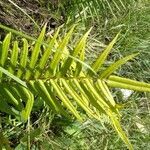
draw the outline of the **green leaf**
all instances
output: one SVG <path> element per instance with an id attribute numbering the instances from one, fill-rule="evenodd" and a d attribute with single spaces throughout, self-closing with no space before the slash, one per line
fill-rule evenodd
<path id="1" fill-rule="evenodd" d="M 25 122 L 28 120 L 28 116 L 29 117 L 33 106 L 34 100 L 34 96 L 30 91 L 23 87 L 21 87 L 21 89 L 23 92 L 24 96 L 22 97 L 26 97 L 26 102 L 27 100 L 25 107 L 21 112 L 21 120 Z"/>
<path id="2" fill-rule="evenodd" d="M 1 96 L 4 95 L 2 94 L 3 95 L 0 94 L 1 95 L 0 98 L 1 98 L 0 103 L 0 111 L 10 114 L 15 115 L 11 108 L 3 97 L 3 100 Z M 1 93 L 1 88 L 0 91 Z"/>
<path id="3" fill-rule="evenodd" d="M 113 46 L 117 40 L 117 39 L 119 35 L 119 32 L 114 39 L 112 41 L 106 48 L 102 53 L 103 54 L 100 54 L 98 58 L 96 60 L 92 65 L 92 69 L 96 72 L 100 69 L 104 62 L 111 50 Z M 91 74 L 89 70 L 88 73 L 89 74 Z"/>
<path id="4" fill-rule="evenodd" d="M 60 28 L 58 28 L 57 31 L 54 36 L 51 40 L 48 45 L 48 47 L 46 47 L 46 49 L 41 59 L 40 58 L 40 62 L 38 66 L 38 69 L 35 73 L 35 78 L 38 78 L 40 75 L 45 66 L 46 63 L 49 58 L 55 43 L 55 42 L 60 30 Z"/>
<path id="5" fill-rule="evenodd" d="M 110 76 L 107 81 L 106 81 L 109 86 L 114 87 L 126 89 L 133 90 L 141 91 L 146 92 L 150 92 L 150 84 L 142 82 L 136 81 L 130 79 L 114 76 Z"/>
<path id="6" fill-rule="evenodd" d="M 31 75 L 31 71 L 30 71 L 32 68 L 33 70 L 37 62 L 38 58 L 41 48 L 41 44 L 44 39 L 46 28 L 46 23 L 42 30 L 38 38 L 38 40 L 37 40 L 32 53 L 30 62 L 29 67 L 29 71 L 28 69 L 25 76 L 26 81 L 27 80 L 29 79 Z"/>
<path id="7" fill-rule="evenodd" d="M 119 121 L 118 120 L 114 115 L 113 116 L 111 112 L 109 113 L 110 117 L 110 118 L 113 124 L 115 129 L 118 133 L 121 138 L 125 143 L 127 146 L 129 150 L 133 150 L 133 147 L 129 140 L 125 134 L 125 132 L 123 131 Z"/>
<path id="8" fill-rule="evenodd" d="M 92 106 L 98 110 L 96 110 L 94 111 L 97 112 L 98 111 L 99 115 L 101 113 L 105 113 L 105 112 L 101 106 L 100 107 L 98 103 L 97 102 L 97 98 L 96 100 L 92 93 L 88 88 L 84 82 L 85 81 L 80 81 L 76 79 L 73 79 L 73 83 L 72 84 L 76 85 L 76 86 L 81 94 L 82 94 L 82 96 L 84 103 L 85 103 L 90 106 Z"/>
<path id="9" fill-rule="evenodd" d="M 10 51 L 11 56 L 8 55 L 10 40 L 10 36 L 7 36 L 1 46 L 2 50 L 0 53 L 0 58 L 5 57 L 0 62 L 0 71 L 8 76 L 8 78 L 1 76 L 0 85 L 0 97 L 3 101 L 0 101 L 0 110 L 8 113 L 14 114 L 17 118 L 21 116 L 22 121 L 27 121 L 31 113 L 34 101 L 34 97 L 36 97 L 45 103 L 56 113 L 71 119 L 70 114 L 74 115 L 77 119 L 81 120 L 83 119 L 79 112 L 81 107 L 86 112 L 88 116 L 100 120 L 102 115 L 106 115 L 111 121 L 118 134 L 126 144 L 128 148 L 132 150 L 132 146 L 121 127 L 119 120 L 121 119 L 115 102 L 108 86 L 125 88 L 143 91 L 150 91 L 150 84 L 131 80 L 115 76 L 110 76 L 115 70 L 130 59 L 132 59 L 136 54 L 131 55 L 124 58 L 111 65 L 101 74 L 100 79 L 92 75 L 97 75 L 97 71 L 101 68 L 104 62 L 117 39 L 118 34 L 105 50 L 92 65 L 92 67 L 84 62 L 85 48 L 86 40 L 90 30 L 80 39 L 73 50 L 70 55 L 67 46 L 74 29 L 74 25 L 59 44 L 57 41 L 59 32 L 59 28 L 47 45 L 44 41 L 44 39 L 46 24 L 34 46 L 30 48 L 31 52 L 31 58 L 28 54 L 29 50 L 27 40 L 23 39 L 23 50 L 19 51 L 20 57 L 18 57 L 18 51 L 19 47 L 17 42 L 14 42 L 14 47 Z M 5 68 L 5 64 L 7 60 L 7 65 L 9 72 Z M 12 74 L 18 70 L 17 77 Z M 4 86 L 5 82 L 7 82 L 8 86 Z M 88 72 L 85 71 L 85 68 L 88 68 Z M 5 110 L 1 106 L 1 104 L 4 108 L 9 107 Z M 24 82 L 20 79 L 27 80 Z M 92 3 L 96 5 L 96 2 Z M 84 65 L 84 69 L 81 69 Z M 89 8 L 94 11 L 96 10 Z"/>
<path id="10" fill-rule="evenodd" d="M 121 65 L 125 64 L 128 60 L 133 59 L 136 55 L 137 57 L 138 53 L 134 54 L 133 54 L 125 57 L 119 60 L 108 67 L 100 76 L 101 80 L 103 78 L 107 78 L 108 77 L 113 73 L 115 73 L 113 72 L 121 66 Z"/>
<path id="11" fill-rule="evenodd" d="M 84 53 L 83 49 L 85 48 L 86 41 L 89 34 L 92 28 L 90 29 L 89 30 L 86 34 L 85 32 L 85 34 L 80 40 L 77 44 L 74 49 L 71 53 L 71 56 L 75 57 L 80 53 Z M 68 57 L 68 58 L 64 64 L 63 65 L 61 69 L 60 73 L 63 77 L 65 75 L 67 71 L 70 67 L 72 65 L 73 59 L 70 57 Z M 80 61 L 79 63 L 81 64 Z"/>
<path id="12" fill-rule="evenodd" d="M 7 76 L 11 78 L 18 83 L 25 87 L 27 87 L 26 83 L 17 77 L 10 73 L 6 70 L 4 68 L 0 67 L 0 71 L 7 75 Z"/>
<path id="13" fill-rule="evenodd" d="M 1 51 L 0 61 L 0 65 L 3 67 L 4 67 L 5 61 L 6 61 L 8 57 L 7 54 L 8 56 L 8 51 L 10 43 L 11 37 L 11 33 L 7 34 L 2 44 L 2 51 L 1 49 L 2 53 Z M 2 72 L 0 72 L 0 77 L 2 77 Z"/>
<path id="14" fill-rule="evenodd" d="M 4 66 L 4 64 L 8 56 L 6 55 L 8 55 L 8 51 L 10 43 L 11 37 L 11 33 L 7 34 L 2 44 L 2 51 L 0 59 L 0 62 L 1 66 Z"/>
<path id="15" fill-rule="evenodd" d="M 18 56 L 18 50 L 19 50 L 18 46 L 18 42 L 16 40 L 14 43 L 12 52 L 10 60 L 10 66 L 8 70 L 10 73 L 14 74 L 15 69 L 17 64 Z"/>
<path id="16" fill-rule="evenodd" d="M 97 83 L 98 87 L 102 93 L 103 93 L 106 98 L 110 103 L 112 106 L 115 106 L 116 104 L 112 96 L 112 95 L 104 81 L 100 80 L 97 80 Z"/>
<path id="17" fill-rule="evenodd" d="M 117 105 L 108 87 L 105 82 L 105 81 L 98 79 L 95 85 L 96 85 L 97 89 L 98 87 L 97 91 L 109 106 L 112 111 L 115 112 L 119 119 L 120 119 L 121 114 L 119 112 L 116 106 Z"/>
<path id="18" fill-rule="evenodd" d="M 75 77 L 80 76 L 80 74 L 82 70 L 83 65 L 79 62 L 77 62 L 76 65 L 74 76 L 77 76 Z M 83 61 L 84 61 L 85 57 L 85 45 L 84 45 L 82 50 L 79 55 L 80 60 Z"/>
<path id="19" fill-rule="evenodd" d="M 88 107 L 90 106 L 87 106 L 84 102 L 83 104 L 82 100 L 78 94 L 79 93 L 75 93 L 77 92 L 69 85 L 70 84 L 65 81 L 67 80 L 62 79 L 60 80 L 64 86 L 66 90 L 71 96 L 79 105 L 81 107 L 91 116 L 95 118 L 94 112 Z"/>
<path id="20" fill-rule="evenodd" d="M 57 49 L 52 60 L 51 64 L 50 65 L 50 69 L 51 75 L 55 76 L 53 75 L 55 75 L 56 68 L 61 58 L 62 54 L 65 49 L 65 48 L 67 45 L 71 36 L 73 31 L 75 27 L 75 24 L 66 35 L 65 37 L 60 44 Z"/>
<path id="21" fill-rule="evenodd" d="M 0 28 L 1 28 L 8 31 L 20 36 L 25 38 L 29 40 L 35 41 L 35 42 L 45 46 L 48 47 L 48 44 L 42 41 L 41 43 L 37 41 L 39 40 L 35 38 L 26 34 L 13 29 L 8 27 L 1 24 L 0 23 Z M 79 59 L 67 54 L 64 52 L 61 53 L 67 56 L 65 57 L 69 57 L 73 59 L 74 61 L 79 62 L 84 66 L 90 70 L 91 70 L 91 73 L 92 71 L 95 75 L 96 73 L 89 65 L 84 62 L 80 60 Z M 55 52 L 55 50 L 52 51 Z"/>
<path id="22" fill-rule="evenodd" d="M 70 117 L 68 113 L 66 111 L 61 104 L 62 103 L 59 103 L 57 98 L 56 97 L 54 90 L 48 82 L 46 82 L 45 85 L 51 97 L 58 109 L 58 112 L 62 115 L 70 119 Z"/>
<path id="23" fill-rule="evenodd" d="M 48 104 L 49 106 L 53 111 L 54 112 L 59 112 L 58 105 L 56 105 L 54 101 L 56 100 L 54 99 L 52 99 L 49 93 L 49 92 L 42 81 L 40 80 L 39 80 L 33 84 L 36 84 L 34 85 L 36 89 L 40 96 L 41 98 L 42 96 L 42 99 L 46 102 L 47 106 Z"/>
<path id="24" fill-rule="evenodd" d="M 16 98 L 15 100 L 15 98 L 11 92 L 7 87 L 4 87 L 3 89 L 3 93 L 7 99 L 7 101 L 17 107 L 19 104 L 17 100 Z"/>
<path id="25" fill-rule="evenodd" d="M 75 107 L 73 106 L 71 102 L 68 98 L 64 92 L 56 82 L 58 80 L 50 80 L 50 82 L 52 86 L 55 90 L 60 98 L 61 101 L 62 99 L 62 101 L 67 108 L 74 114 L 74 117 L 75 115 L 77 119 L 82 120 L 81 116 L 79 115 Z"/>
<path id="26" fill-rule="evenodd" d="M 20 59 L 19 68 L 17 73 L 17 77 L 21 78 L 20 77 L 22 76 L 23 72 L 25 69 L 27 64 L 28 58 L 28 41 L 25 39 L 23 39 L 23 51 L 22 49 Z"/>
<path id="27" fill-rule="evenodd" d="M 89 81 L 86 80 L 86 84 L 88 88 L 93 94 L 96 98 L 98 102 L 98 103 L 110 118 L 111 119 L 114 126 L 116 130 L 125 143 L 127 144 L 128 148 L 132 150 L 133 149 L 132 146 L 129 141 L 121 127 L 119 122 L 115 116 L 117 114 L 114 114 L 114 113 L 106 103 L 98 94 L 97 92 L 96 94 L 96 89 L 95 91 L 92 85 Z"/>

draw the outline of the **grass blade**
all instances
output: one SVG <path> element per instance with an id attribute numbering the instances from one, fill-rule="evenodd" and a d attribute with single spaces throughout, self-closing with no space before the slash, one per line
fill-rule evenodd
<path id="1" fill-rule="evenodd" d="M 36 22 L 35 22 L 33 18 L 28 15 L 25 11 L 26 10 L 24 10 L 21 8 L 15 3 L 11 0 L 7 0 L 12 4 L 22 12 L 24 13 L 22 14 L 24 14 L 33 22 L 36 27 L 40 30 L 40 28 Z"/>

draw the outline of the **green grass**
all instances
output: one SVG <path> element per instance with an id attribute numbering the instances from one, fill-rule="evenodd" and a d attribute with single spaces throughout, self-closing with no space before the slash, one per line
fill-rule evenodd
<path id="1" fill-rule="evenodd" d="M 46 110 L 43 110 L 41 115 L 33 114 L 31 116 L 31 120 L 35 120 L 35 122 L 32 122 L 31 131 L 34 131 L 34 129 L 40 129 L 41 131 L 36 137 L 31 140 L 32 147 L 36 146 L 39 147 L 43 147 L 44 150 L 52 149 L 55 150 L 59 149 L 62 150 L 68 150 L 66 149 L 75 150 L 79 149 L 82 150 L 91 150 L 98 149 L 102 150 L 107 149 L 111 150 L 115 149 L 117 150 L 121 149 L 126 150 L 126 147 L 123 146 L 123 143 L 112 129 L 107 118 L 104 118 L 102 121 L 103 125 L 99 122 L 95 120 L 87 120 L 82 124 L 78 122 L 70 122 L 59 117 L 60 116 L 55 116 L 51 115 L 50 111 Z M 145 150 L 149 150 L 150 146 L 149 139 L 150 141 L 150 132 L 149 119 L 150 115 L 149 113 L 150 103 L 148 97 L 144 97 L 146 96 L 135 93 L 127 100 L 129 102 L 122 112 L 122 123 L 125 129 L 129 132 L 130 136 L 130 140 L 131 140 L 135 149 L 138 150 L 144 149 Z M 18 139 L 24 137 L 26 130 L 24 125 L 16 122 L 17 121 L 12 119 L 7 121 L 7 125 L 4 129 L 5 131 L 5 135 L 9 136 L 9 141 L 16 143 L 12 146 L 16 147 L 17 143 L 19 143 Z M 137 123 L 143 125 L 146 132 L 141 129 L 137 127 Z M 21 144 L 25 146 L 25 143 Z M 3 123 L 6 124 L 6 122 Z M 4 122 L 4 117 L 3 120 Z"/>
<path id="2" fill-rule="evenodd" d="M 107 29 L 108 29 L 106 33 L 111 34 L 109 35 L 114 35 L 109 33 L 115 33 L 119 31 L 117 30 L 121 30 L 122 35 L 116 47 L 116 55 L 123 54 L 119 57 L 122 57 L 122 55 L 126 55 L 132 52 L 140 52 L 140 54 L 138 58 L 135 62 L 132 63 L 132 66 L 130 63 L 121 68 L 119 72 L 122 75 L 128 76 L 128 77 L 137 79 L 138 80 L 145 80 L 149 81 L 150 77 L 149 73 L 150 63 L 150 52 L 149 54 L 150 48 L 150 4 L 148 3 L 145 4 L 141 2 L 142 3 L 139 2 L 135 8 L 128 13 L 125 17 L 117 19 L 115 22 L 110 22 L 110 24 Z M 119 25 L 121 26 L 122 24 L 122 27 L 118 27 Z"/>
<path id="3" fill-rule="evenodd" d="M 54 125 L 53 129 L 56 128 L 58 132 L 52 133 L 49 137 L 49 139 L 45 144 L 55 150 L 57 149 L 68 150 L 66 149 L 75 150 L 92 150 L 97 149 L 104 150 L 108 149 L 111 150 L 115 150 L 113 149 L 119 150 L 121 149 L 126 150 L 126 148 L 116 134 L 112 129 L 109 122 L 107 118 L 104 117 L 101 123 L 95 120 L 88 120 L 81 124 L 81 123 L 77 122 L 67 123 L 63 124 L 65 120 L 57 120 Z M 144 149 L 145 150 L 149 150 L 150 146 L 150 132 L 149 119 L 150 115 L 149 113 L 150 109 L 150 105 L 149 98 L 147 95 L 142 95 L 144 94 L 139 95 L 138 93 L 133 93 L 131 97 L 128 99 L 123 101 L 128 103 L 122 112 L 122 123 L 125 129 L 129 134 L 130 135 L 130 139 L 132 142 L 135 149 L 138 150 Z M 61 129 L 60 127 L 61 124 Z"/>

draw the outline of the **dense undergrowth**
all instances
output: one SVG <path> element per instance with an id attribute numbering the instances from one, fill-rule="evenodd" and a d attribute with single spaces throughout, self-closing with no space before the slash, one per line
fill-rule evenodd
<path id="1" fill-rule="evenodd" d="M 150 5 L 148 0 L 142 0 L 132 1 L 132 6 L 125 5 L 126 7 L 121 14 L 116 13 L 117 9 L 112 12 L 108 6 L 106 15 L 105 11 L 101 13 L 99 19 L 96 18 L 94 13 L 90 19 L 87 19 L 91 12 L 84 15 L 81 9 L 81 17 L 78 13 L 79 9 L 75 9 L 77 17 L 75 19 L 70 11 L 64 11 L 68 5 L 61 1 L 52 1 L 36 0 L 32 1 L 28 0 L 21 2 L 18 0 L 14 0 L 15 4 L 24 10 L 37 23 L 38 27 L 37 27 L 33 21 L 20 10 L 10 3 L 7 3 L 3 0 L 0 3 L 0 23 L 2 24 L 26 33 L 36 38 L 40 31 L 38 28 L 45 24 L 44 23 L 48 22 L 47 31 L 46 29 L 47 35 L 52 34 L 57 27 L 63 24 L 65 24 L 61 31 L 60 38 L 73 23 L 78 21 L 77 31 L 69 44 L 70 48 L 81 35 L 93 25 L 93 28 L 87 41 L 86 52 L 86 62 L 91 63 L 97 56 L 115 36 L 121 29 L 121 32 L 118 41 L 113 49 L 113 51 L 109 56 L 108 62 L 106 62 L 106 66 L 108 66 L 113 62 L 125 56 L 136 52 L 140 52 L 139 56 L 132 61 L 128 62 L 119 69 L 117 70 L 116 74 L 122 76 L 141 81 L 150 82 L 150 51 Z M 75 150 L 79 149 L 84 150 L 92 149 L 109 150 L 118 150 L 127 149 L 123 142 L 112 128 L 109 120 L 105 115 L 101 122 L 94 119 L 89 119 L 83 111 L 82 116 L 87 119 L 82 123 L 75 120 L 70 120 L 54 114 L 47 106 L 41 102 L 41 98 L 38 105 L 36 102 L 30 117 L 30 126 L 26 123 L 22 123 L 12 116 L 4 113 L 0 111 L 0 126 L 1 130 L 0 134 L 1 141 L 3 141 L 5 145 L 10 145 L 14 149 L 18 150 L 23 149 L 27 149 L 27 143 L 28 139 L 26 135 L 30 132 L 30 143 L 33 150 L 37 148 L 47 150 L 52 149 L 56 150 L 58 149 L 67 150 L 65 149 Z M 131 95 L 127 97 L 124 96 L 124 92 L 116 88 L 111 91 L 116 102 L 122 104 L 121 112 L 122 116 L 121 123 L 130 140 L 133 145 L 134 149 L 139 150 L 143 149 L 148 150 L 150 149 L 150 125 L 149 121 L 150 115 L 150 93 L 145 93 L 131 92 Z M 0 31 L 1 40 L 3 40 L 6 32 L 2 28 Z M 20 37 L 13 36 L 14 39 L 20 39 Z M 85 8 L 89 5 L 85 4 Z"/>

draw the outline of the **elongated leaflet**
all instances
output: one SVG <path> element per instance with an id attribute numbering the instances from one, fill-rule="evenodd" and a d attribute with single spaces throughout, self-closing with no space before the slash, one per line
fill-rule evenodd
<path id="1" fill-rule="evenodd" d="M 58 28 L 58 29 L 54 36 L 51 40 L 48 45 L 48 47 L 46 47 L 46 49 L 41 59 L 40 60 L 38 67 L 39 68 L 35 73 L 35 78 L 38 78 L 40 75 L 42 71 L 42 69 L 44 69 L 46 63 L 49 58 L 55 43 L 55 41 L 59 33 L 60 28 Z"/>
<path id="2" fill-rule="evenodd" d="M 18 43 L 16 40 L 14 43 L 12 52 L 10 60 L 10 64 L 11 64 L 9 68 L 8 69 L 9 72 L 13 74 L 14 74 L 15 69 L 17 65 L 18 59 L 18 51 L 19 53 Z"/>
<path id="3" fill-rule="evenodd" d="M 108 101 L 113 105 L 111 106 L 115 106 L 116 104 L 109 90 L 104 81 L 100 80 L 97 80 L 98 86 L 99 88 L 103 93 L 106 97 Z"/>
<path id="4" fill-rule="evenodd" d="M 67 45 L 72 34 L 75 27 L 76 26 L 73 26 L 62 41 L 60 45 L 58 47 L 55 54 L 54 55 L 54 56 L 50 65 L 50 70 L 51 68 L 52 75 L 54 75 L 54 73 L 59 62 L 61 58 L 61 56 L 64 50 Z"/>
<path id="5" fill-rule="evenodd" d="M 150 88 L 148 87 L 142 86 L 141 84 L 141 86 L 137 84 L 137 85 L 132 84 L 128 83 L 126 83 L 119 81 L 115 81 L 107 79 L 109 80 L 106 81 L 109 86 L 113 87 L 126 89 L 139 91 L 150 92 Z"/>
<path id="6" fill-rule="evenodd" d="M 20 54 L 21 52 L 19 67 L 17 74 L 17 77 L 21 78 L 21 77 L 23 73 L 24 71 L 25 73 L 26 64 L 27 66 L 28 56 L 28 41 L 25 39 L 23 39 L 23 50 L 21 50 Z"/>
<path id="7" fill-rule="evenodd" d="M 25 77 L 26 81 L 27 80 L 30 78 L 31 74 L 31 69 L 35 69 L 34 68 L 38 59 L 39 54 L 41 49 L 39 48 L 41 48 L 41 44 L 44 39 L 46 27 L 46 23 L 42 30 L 35 45 L 32 53 L 30 62 L 29 66 L 29 70 L 27 70 Z"/>
<path id="8" fill-rule="evenodd" d="M 133 54 L 125 57 L 119 60 L 108 67 L 100 76 L 100 78 L 105 78 L 109 77 L 112 73 L 114 73 L 116 69 L 118 69 L 121 65 L 125 64 L 128 60 L 133 59 L 136 55 L 137 57 L 138 53 L 134 54 Z"/>
<path id="9" fill-rule="evenodd" d="M 80 40 L 77 44 L 72 53 L 71 52 L 71 56 L 76 57 L 82 50 L 83 48 L 84 50 L 86 40 L 88 36 L 88 35 L 90 32 L 92 28 L 80 39 Z M 66 72 L 70 67 L 72 63 L 73 59 L 69 57 L 68 58 L 64 64 L 61 70 L 61 74 L 62 76 L 66 74 Z"/>
<path id="10" fill-rule="evenodd" d="M 17 77 L 10 73 L 6 70 L 4 68 L 0 67 L 0 71 L 2 72 L 15 81 L 25 87 L 27 87 L 26 83 Z"/>
<path id="11" fill-rule="evenodd" d="M 82 102 L 82 100 L 75 91 L 76 90 L 72 89 L 70 85 L 63 79 L 61 79 L 61 81 L 63 84 L 65 88 L 68 92 L 74 99 L 79 105 L 80 106 L 91 116 L 95 118 L 96 117 L 97 118 L 94 114 L 94 112 L 87 106 Z"/>
<path id="12" fill-rule="evenodd" d="M 118 84 L 119 87 L 119 83 L 123 85 L 123 83 L 125 87 L 123 88 L 127 87 L 125 88 L 130 88 L 130 86 L 137 88 L 139 91 L 144 91 L 144 88 L 147 92 L 148 91 L 150 90 L 150 84 L 142 82 L 129 79 L 116 76 L 113 75 L 109 77 L 107 82 L 111 87 L 111 83 L 115 83 Z"/>
<path id="13" fill-rule="evenodd" d="M 65 93 L 64 92 L 57 83 L 56 81 L 50 80 L 50 82 L 53 87 L 56 91 L 61 100 L 63 101 L 64 105 L 66 105 L 67 108 L 75 115 L 77 119 L 82 120 L 81 116 L 80 116 L 75 108 L 67 97 Z"/>
<path id="14" fill-rule="evenodd" d="M 0 53 L 1 54 L 0 59 L 0 64 L 3 68 L 5 63 L 5 62 L 8 56 L 6 55 L 8 55 L 8 51 L 10 44 L 11 37 L 11 33 L 7 34 L 2 44 L 2 49 Z M 2 72 L 0 72 L 0 77 L 2 77 Z"/>
<path id="15" fill-rule="evenodd" d="M 23 93 L 27 99 L 26 100 L 26 104 L 24 109 L 22 110 L 21 115 L 21 120 L 25 122 L 29 119 L 28 118 L 30 115 L 33 105 L 34 101 L 34 97 L 32 93 L 30 91 L 23 87 L 21 87 L 21 88 L 23 92 Z"/>
<path id="16" fill-rule="evenodd" d="M 92 69 L 96 72 L 100 69 L 104 62 L 111 50 L 117 39 L 119 35 L 119 32 L 114 39 L 112 41 L 106 48 L 102 53 L 103 54 L 100 54 L 98 58 L 96 60 L 92 65 Z M 92 74 L 89 72 L 91 72 L 89 69 L 88 74 Z"/>

